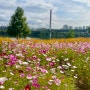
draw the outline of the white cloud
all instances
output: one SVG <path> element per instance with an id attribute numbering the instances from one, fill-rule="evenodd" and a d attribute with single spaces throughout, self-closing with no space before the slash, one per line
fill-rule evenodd
<path id="1" fill-rule="evenodd" d="M 75 1 L 83 3 L 87 3 L 89 1 L 87 0 L 72 0 Z"/>
<path id="2" fill-rule="evenodd" d="M 90 8 L 86 7 L 90 5 L 90 1 L 88 0 L 70 0 L 72 1 L 68 0 L 0 0 L 0 25 L 8 25 L 10 18 L 13 14 L 15 10 L 17 7 L 18 6 L 22 7 L 24 10 L 26 18 L 27 16 L 27 21 L 31 27 L 44 27 L 48 28 L 49 26 L 49 12 L 51 8 L 52 10 L 52 14 L 53 12 L 52 19 L 52 28 L 60 28 L 65 24 L 74 25 L 72 26 L 85 25 L 89 25 L 90 23 L 89 24 L 90 17 L 89 19 L 90 15 L 90 10 L 89 10 Z M 80 2 L 82 4 L 77 4 L 76 2 Z M 85 5 L 85 6 L 83 5 L 84 3 Z"/>
<path id="3" fill-rule="evenodd" d="M 79 3 L 84 3 L 88 6 L 90 6 L 90 0 L 73 0 L 71 1 L 81 2 Z"/>

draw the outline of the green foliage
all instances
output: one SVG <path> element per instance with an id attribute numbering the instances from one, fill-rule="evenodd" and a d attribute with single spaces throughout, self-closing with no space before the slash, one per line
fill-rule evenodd
<path id="1" fill-rule="evenodd" d="M 49 39 L 49 32 L 45 31 L 47 30 L 42 30 L 41 32 L 40 30 L 40 35 L 39 35 L 41 39 Z"/>
<path id="2" fill-rule="evenodd" d="M 7 30 L 5 28 L 4 30 L 0 29 L 0 36 L 7 36 Z"/>
<path id="3" fill-rule="evenodd" d="M 73 83 L 76 85 L 76 89 L 74 90 L 90 90 L 90 78 L 89 80 L 90 76 L 90 51 L 89 51 L 85 54 L 84 55 L 81 53 L 77 53 L 70 49 L 66 49 L 62 50 L 56 53 L 59 60 L 59 63 L 61 67 L 63 64 L 66 65 L 68 61 L 71 65 L 65 72 L 66 77 L 74 77 L 75 79 L 75 81 Z M 67 89 L 70 90 L 72 89 Z"/>
<path id="4" fill-rule="evenodd" d="M 87 53 L 87 54 L 83 56 L 83 54 L 81 54 L 76 58 L 79 59 L 75 61 L 77 62 L 73 63 L 78 67 L 75 72 L 77 74 L 76 83 L 75 83 L 78 88 L 76 89 L 79 90 L 90 90 L 90 56 L 89 58 L 90 52 Z"/>
<path id="5" fill-rule="evenodd" d="M 24 12 L 22 8 L 18 7 L 17 6 L 17 10 L 16 8 L 15 14 L 12 15 L 11 20 L 8 27 L 8 33 L 10 36 L 19 37 L 17 38 L 21 37 L 25 37 L 29 35 L 30 33 L 30 31 L 28 25 L 26 21 L 26 17 L 24 17 Z"/>
<path id="6" fill-rule="evenodd" d="M 67 38 L 74 38 L 75 36 L 75 34 L 73 30 L 70 30 L 67 35 Z"/>

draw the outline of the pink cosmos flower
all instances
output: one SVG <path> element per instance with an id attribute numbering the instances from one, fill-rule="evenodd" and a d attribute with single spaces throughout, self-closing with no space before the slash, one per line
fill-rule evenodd
<path id="1" fill-rule="evenodd" d="M 45 69 L 41 69 L 43 68 L 40 69 L 42 73 L 47 73 L 49 72 Z"/>
<path id="2" fill-rule="evenodd" d="M 32 79 L 32 77 L 29 73 L 26 78 L 28 79 Z"/>
<path id="3" fill-rule="evenodd" d="M 27 50 L 23 50 L 21 51 L 25 53 L 26 51 Z"/>
<path id="4" fill-rule="evenodd" d="M 38 58 L 34 55 L 33 57 L 32 55 L 32 59 L 35 60 Z"/>
<path id="5" fill-rule="evenodd" d="M 17 62 L 15 61 L 11 61 L 7 62 L 8 63 L 6 64 L 11 66 L 15 64 Z"/>
<path id="6" fill-rule="evenodd" d="M 57 86 L 59 86 L 61 82 L 61 80 L 57 79 L 54 80 L 54 81 Z"/>
<path id="7" fill-rule="evenodd" d="M 46 89 L 44 90 L 52 90 L 48 88 L 50 87 L 46 86 L 42 86 L 42 88 Z"/>
<path id="8" fill-rule="evenodd" d="M 46 54 L 46 50 L 39 50 L 39 53 L 44 54 Z"/>
<path id="9" fill-rule="evenodd" d="M 14 84 L 18 84 L 18 80 L 17 79 L 14 83 Z"/>
<path id="10" fill-rule="evenodd" d="M 62 66 L 59 66 L 56 68 L 61 69 L 62 69 Z"/>
<path id="11" fill-rule="evenodd" d="M 50 85 L 52 85 L 53 84 L 53 80 L 49 80 L 48 83 Z"/>
<path id="12" fill-rule="evenodd" d="M 53 60 L 51 59 L 53 58 L 48 58 L 47 56 L 46 60 L 49 61 Z"/>
<path id="13" fill-rule="evenodd" d="M 12 53 L 11 55 L 10 53 L 9 58 L 11 61 L 16 61 L 16 55 L 15 57 Z"/>
<path id="14" fill-rule="evenodd" d="M 50 62 L 49 65 L 53 67 L 55 64 L 54 62 Z"/>
<path id="15" fill-rule="evenodd" d="M 32 82 L 32 86 L 34 86 L 36 88 L 40 88 L 40 84 L 39 86 L 37 78 L 34 78 Z"/>
<path id="16" fill-rule="evenodd" d="M 20 77 L 24 77 L 26 75 L 24 73 L 20 73 Z"/>
<path id="17" fill-rule="evenodd" d="M 37 83 L 32 83 L 32 87 L 33 86 L 37 88 L 40 88 L 40 85 Z"/>
<path id="18" fill-rule="evenodd" d="M 26 67 L 26 71 L 29 71 L 33 69 L 30 67 Z"/>

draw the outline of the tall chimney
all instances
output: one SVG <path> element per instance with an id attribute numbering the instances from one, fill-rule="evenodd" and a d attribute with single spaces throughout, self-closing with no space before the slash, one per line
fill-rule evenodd
<path id="1" fill-rule="evenodd" d="M 51 33 L 51 27 L 52 15 L 52 8 L 50 11 L 50 28 L 49 26 L 50 34 L 50 40 L 52 36 Z"/>

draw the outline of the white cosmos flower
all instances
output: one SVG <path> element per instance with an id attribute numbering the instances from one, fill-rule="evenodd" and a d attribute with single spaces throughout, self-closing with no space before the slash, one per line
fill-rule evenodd
<path id="1" fill-rule="evenodd" d="M 71 66 L 71 64 L 69 63 L 66 64 L 69 66 Z"/>
<path id="2" fill-rule="evenodd" d="M 73 68 L 78 68 L 75 66 L 73 66 Z"/>
<path id="3" fill-rule="evenodd" d="M 17 63 L 22 64 L 22 61 L 20 60 L 17 61 L 19 62 Z"/>
<path id="4" fill-rule="evenodd" d="M 1 77 L 0 80 L 1 83 L 4 83 L 7 79 L 8 81 L 7 77 Z"/>
<path id="5" fill-rule="evenodd" d="M 0 87 L 0 89 L 4 89 L 5 88 L 2 84 Z"/>
<path id="6" fill-rule="evenodd" d="M 62 65 L 63 68 L 68 69 L 70 67 L 67 65 Z"/>
<path id="7" fill-rule="evenodd" d="M 14 90 L 14 88 L 9 88 L 9 90 Z"/>
<path id="8" fill-rule="evenodd" d="M 32 79 L 33 77 L 31 75 L 27 75 L 26 79 L 27 78 L 28 79 Z"/>
<path id="9" fill-rule="evenodd" d="M 30 64 L 27 62 L 22 62 L 22 64 L 26 65 Z"/>
<path id="10" fill-rule="evenodd" d="M 53 79 L 57 79 L 55 78 L 58 76 L 54 75 L 52 77 Z"/>
<path id="11" fill-rule="evenodd" d="M 16 65 L 16 68 L 20 68 L 20 65 Z"/>
<path id="12" fill-rule="evenodd" d="M 68 61 L 70 59 L 66 58 L 65 57 L 64 61 Z"/>
<path id="13" fill-rule="evenodd" d="M 15 75 L 11 72 L 10 73 L 11 75 Z"/>
<path id="14" fill-rule="evenodd" d="M 70 70 L 73 72 L 74 72 L 74 70 Z"/>
<path id="15" fill-rule="evenodd" d="M 65 72 L 60 70 L 60 73 L 64 74 L 63 73 Z"/>
<path id="16" fill-rule="evenodd" d="M 77 76 L 74 76 L 74 78 L 77 78 Z"/>

